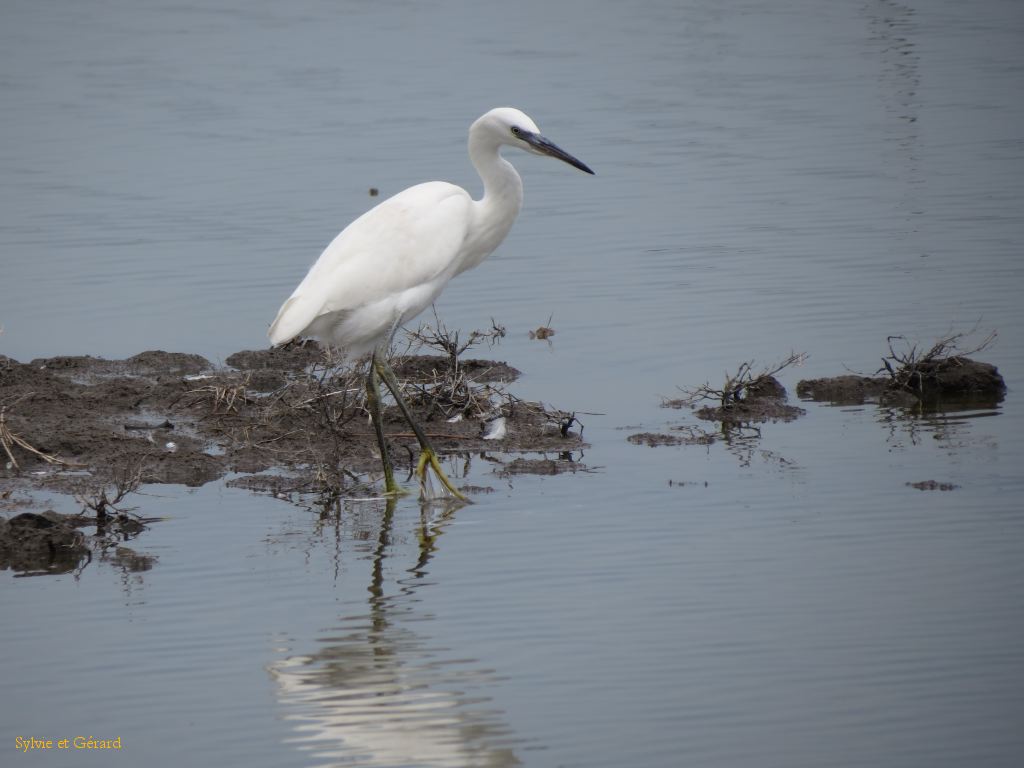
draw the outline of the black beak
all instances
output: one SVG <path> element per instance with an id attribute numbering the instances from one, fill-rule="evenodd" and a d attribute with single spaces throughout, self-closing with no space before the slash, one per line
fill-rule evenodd
<path id="1" fill-rule="evenodd" d="M 520 138 L 529 144 L 536 152 L 556 158 L 586 173 L 594 175 L 594 171 L 582 162 L 563 150 L 540 134 L 525 132 L 520 133 Z"/>

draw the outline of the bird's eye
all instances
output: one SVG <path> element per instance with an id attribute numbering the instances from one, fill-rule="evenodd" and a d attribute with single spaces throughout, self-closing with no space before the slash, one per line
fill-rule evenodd
<path id="1" fill-rule="evenodd" d="M 516 126 L 512 126 L 511 129 L 512 134 L 516 136 L 520 136 L 521 132 L 520 128 Z"/>

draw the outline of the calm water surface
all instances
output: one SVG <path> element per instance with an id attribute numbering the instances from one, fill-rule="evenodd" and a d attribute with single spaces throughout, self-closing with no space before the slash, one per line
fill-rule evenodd
<path id="1" fill-rule="evenodd" d="M 550 137 L 596 169 L 593 179 L 537 157 L 511 157 L 525 178 L 526 206 L 512 234 L 493 259 L 450 286 L 437 308 L 450 328 L 486 327 L 494 316 L 510 333 L 495 353 L 525 372 L 516 393 L 584 413 L 587 473 L 502 479 L 475 457 L 467 480 L 495 490 L 447 517 L 404 498 L 394 509 L 355 503 L 333 516 L 223 485 L 149 488 L 135 500 L 141 514 L 169 516 L 129 546 L 158 559 L 144 574 L 95 561 L 76 576 L 0 579 L 3 632 L 0 764 L 332 766 L 1018 766 L 1024 761 L 1024 622 L 1019 611 L 1024 590 L 1024 415 L 1016 383 L 1023 379 L 1024 103 L 1021 93 L 1024 12 L 1017 2 L 663 2 L 474 4 L 325 2 L 178 4 L 91 0 L 74 3 L 5 2 L 0 16 L 0 353 L 25 361 L 58 353 L 121 357 L 156 348 L 202 353 L 217 363 L 238 349 L 261 347 L 275 310 L 335 231 L 372 204 L 369 186 L 389 195 L 414 182 L 441 177 L 480 191 L 464 150 L 467 124 L 492 105 L 526 109 Z M 805 418 L 709 447 L 648 448 L 627 443 L 628 434 L 698 424 L 689 412 L 660 409 L 660 401 L 752 358 L 770 362 L 796 349 L 811 356 L 782 380 L 876 370 L 891 333 L 929 342 L 974 327 L 1000 338 L 982 357 L 998 365 L 1011 390 L 998 407 L 919 416 L 877 408 L 807 405 Z M 57 749 L 17 758 L 15 736 L 122 738 L 120 756 Z M 551 346 L 526 337 L 541 323 L 558 330 Z M 923 492 L 906 484 L 932 479 L 958 488 Z"/>

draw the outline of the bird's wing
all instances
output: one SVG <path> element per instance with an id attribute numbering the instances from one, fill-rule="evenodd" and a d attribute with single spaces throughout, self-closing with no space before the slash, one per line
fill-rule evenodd
<path id="1" fill-rule="evenodd" d="M 469 226 L 471 199 L 461 187 L 441 182 L 431 182 L 412 187 L 384 201 L 351 223 L 330 243 L 280 310 L 268 333 L 273 344 L 281 344 L 299 335 L 319 316 L 357 308 L 432 281 L 454 267 Z"/>

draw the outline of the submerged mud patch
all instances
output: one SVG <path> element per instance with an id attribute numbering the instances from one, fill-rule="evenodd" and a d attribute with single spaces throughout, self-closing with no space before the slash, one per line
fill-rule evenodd
<path id="1" fill-rule="evenodd" d="M 584 471 L 588 468 L 574 459 L 570 454 L 564 454 L 557 459 L 547 458 L 532 459 L 519 457 L 494 470 L 499 476 L 508 477 L 515 475 L 536 475 L 547 476 Z"/>
<path id="2" fill-rule="evenodd" d="M 721 392 L 716 405 L 705 405 L 698 408 L 692 397 L 663 401 L 663 407 L 677 409 L 690 408 L 700 421 L 717 423 L 717 428 L 708 429 L 698 424 L 671 425 L 668 432 L 644 432 L 628 435 L 628 442 L 652 447 L 675 446 L 707 446 L 721 441 L 745 463 L 749 463 L 753 454 L 753 446 L 760 437 L 760 425 L 768 422 L 791 421 L 805 414 L 804 409 L 787 404 L 787 393 L 783 385 L 772 376 L 764 375 L 742 389 L 742 397 L 728 396 Z"/>
<path id="3" fill-rule="evenodd" d="M 652 447 L 671 445 L 680 445 L 684 443 L 682 436 L 660 433 L 648 432 L 634 434 L 627 437 L 628 442 L 638 445 L 646 445 Z"/>
<path id="4" fill-rule="evenodd" d="M 882 364 L 888 376 L 844 375 L 799 381 L 796 393 L 804 400 L 840 405 L 878 404 L 883 415 L 880 420 L 890 431 L 893 440 L 898 440 L 902 430 L 891 425 L 905 423 L 910 442 L 916 442 L 919 425 L 950 411 L 994 408 L 1005 397 L 1006 384 L 995 366 L 958 355 L 941 354 L 952 347 L 950 339 L 935 345 L 925 354 L 893 352 Z M 626 438 L 631 444 L 655 447 L 721 444 L 746 467 L 756 459 L 784 469 L 798 468 L 797 462 L 759 447 L 765 422 L 789 422 L 805 414 L 804 409 L 786 404 L 786 390 L 770 373 L 752 374 L 753 364 L 745 362 L 733 376 L 727 375 L 725 385 L 717 388 L 708 384 L 692 389 L 679 388 L 687 397 L 662 402 L 663 407 L 679 409 L 689 408 L 697 419 L 718 425 L 712 430 L 698 423 L 669 425 L 665 431 L 633 433 Z M 957 485 L 935 481 L 906 483 L 917 490 L 955 491 Z M 775 369 L 803 360 L 803 355 L 792 355 Z"/>
<path id="5" fill-rule="evenodd" d="M 916 482 L 907 482 L 906 485 L 913 488 L 924 491 L 936 490 L 941 491 L 950 491 L 958 489 L 960 486 L 952 483 L 942 482 L 931 480 Z"/>

